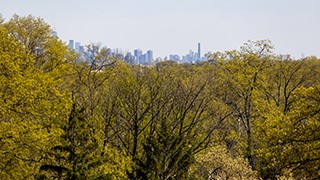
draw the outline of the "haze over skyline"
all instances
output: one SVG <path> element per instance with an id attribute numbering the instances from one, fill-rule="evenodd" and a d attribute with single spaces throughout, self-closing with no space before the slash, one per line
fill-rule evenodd
<path id="1" fill-rule="evenodd" d="M 154 51 L 154 57 L 164 57 L 173 54 L 185 55 L 190 49 L 197 50 L 197 42 L 201 43 L 203 53 L 210 52 L 237 49 L 248 40 L 254 40 L 270 39 L 275 46 L 275 53 L 290 54 L 297 58 L 313 55 L 320 57 L 320 0 L 271 0 L 267 1 L 251 0 L 227 0 L 223 1 L 209 0 L 120 0 L 113 1 L 107 0 L 78 1 L 74 0 L 64 1 L 60 0 L 52 1 L 31 0 L 27 1 L 17 0 L 10 1 L 0 0 L 0 13 L 8 21 L 15 13 L 22 16 L 31 14 L 36 17 L 41 17 L 57 31 L 60 38 L 66 43 L 70 38 L 85 44 L 100 42 L 107 47 L 119 48 L 133 52 L 134 48 L 146 51 L 150 49 Z"/>

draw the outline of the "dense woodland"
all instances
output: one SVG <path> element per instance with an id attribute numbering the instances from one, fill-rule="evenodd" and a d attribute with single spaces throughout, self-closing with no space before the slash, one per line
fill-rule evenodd
<path id="1" fill-rule="evenodd" d="M 178 179 L 320 179 L 320 60 L 315 57 L 307 57 L 296 61 L 288 55 L 282 56 L 274 55 L 272 43 L 266 40 L 245 43 L 239 50 L 207 54 L 209 61 L 196 64 L 178 64 L 172 61 L 165 61 L 152 66 L 129 65 L 109 55 L 107 48 L 96 44 L 88 45 L 83 56 L 69 49 L 59 38 L 52 36 L 52 29 L 40 18 L 14 15 L 10 20 L 0 19 L 0 179 L 157 179 L 161 180 Z"/>

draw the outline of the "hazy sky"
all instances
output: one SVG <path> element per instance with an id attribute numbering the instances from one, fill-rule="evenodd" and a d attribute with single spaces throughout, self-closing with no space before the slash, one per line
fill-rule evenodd
<path id="1" fill-rule="evenodd" d="M 0 12 L 6 20 L 10 19 L 13 14 L 24 15 L 32 14 L 37 17 L 42 17 L 46 22 L 55 28 L 63 42 L 73 39 L 84 44 L 100 42 L 104 45 L 109 47 L 132 51 L 138 48 L 144 51 L 150 49 L 154 51 L 154 55 L 163 57 L 173 53 L 183 55 L 191 49 L 196 51 L 198 41 L 202 46 L 202 52 L 213 51 L 220 51 L 237 49 L 248 40 L 255 40 L 270 39 L 275 46 L 275 52 L 283 54 L 290 54 L 297 58 L 303 56 L 315 55 L 320 57 L 320 0 L 200 0 L 92 0 L 88 1 L 72 0 L 0 0 Z"/>

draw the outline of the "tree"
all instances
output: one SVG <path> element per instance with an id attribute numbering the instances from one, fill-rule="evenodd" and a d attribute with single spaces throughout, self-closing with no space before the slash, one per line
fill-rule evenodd
<path id="1" fill-rule="evenodd" d="M 218 60 L 218 66 L 221 68 L 219 77 L 222 81 L 221 90 L 218 95 L 230 108 L 234 115 L 234 120 L 230 123 L 235 124 L 240 124 L 235 129 L 236 134 L 240 134 L 240 138 L 244 140 L 237 139 L 238 143 L 241 148 L 251 167 L 254 169 L 256 168 L 256 158 L 254 152 L 255 146 L 253 128 L 256 120 L 259 115 L 257 111 L 258 103 L 255 101 L 259 93 L 258 89 L 263 85 L 262 76 L 271 58 L 273 57 L 270 51 L 271 46 L 268 41 L 259 41 L 257 42 L 250 42 L 243 47 L 241 52 L 232 51 L 221 54 L 213 55 L 211 56 Z M 224 58 L 221 60 L 218 58 Z"/>
<path id="2" fill-rule="evenodd" d="M 126 171 L 130 171 L 130 159 L 125 157 L 119 152 L 111 147 L 103 146 L 94 134 L 92 125 L 85 116 L 84 112 L 85 108 L 79 109 L 74 104 L 69 116 L 68 122 L 64 125 L 63 130 L 64 132 L 61 137 L 60 144 L 51 148 L 51 150 L 46 158 L 47 162 L 40 167 L 40 173 L 37 177 L 40 179 L 48 178 L 68 179 L 123 179 L 127 178 Z"/>
<path id="3" fill-rule="evenodd" d="M 68 60 L 72 60 L 73 59 L 68 52 L 67 46 L 60 41 L 57 37 L 52 36 L 52 31 L 49 25 L 45 23 L 43 19 L 34 17 L 30 15 L 25 17 L 22 17 L 17 15 L 13 15 L 13 17 L 7 22 L 2 25 L 7 29 L 9 34 L 13 37 L 15 41 L 21 43 L 23 47 L 27 51 L 33 56 L 34 61 L 34 65 L 38 68 L 43 70 L 47 72 L 54 71 L 59 74 L 57 71 L 58 67 L 60 71 L 64 69 L 64 66 Z"/>
<path id="4" fill-rule="evenodd" d="M 282 176 L 288 176 L 288 174 L 298 179 L 315 179 L 319 178 L 319 169 L 317 164 L 319 163 L 319 134 L 317 130 L 319 127 L 319 122 L 318 118 L 319 114 L 319 99 L 318 97 L 319 89 L 318 85 L 310 88 L 302 87 L 295 90 L 292 95 L 292 106 L 289 112 L 284 113 L 278 109 L 273 109 L 269 115 L 270 116 L 265 116 L 266 122 L 264 125 L 263 137 L 261 137 L 261 141 L 265 142 L 264 144 L 257 153 L 260 159 L 259 170 L 263 178 L 274 178 Z"/>
<path id="5" fill-rule="evenodd" d="M 290 117 L 296 107 L 301 105 L 296 104 L 297 99 L 294 95 L 297 90 L 302 87 L 309 87 L 316 86 L 319 74 L 315 71 L 319 65 L 317 62 L 308 59 L 292 61 L 289 56 L 286 57 L 282 57 L 282 60 L 276 60 L 272 62 L 268 68 L 264 77 L 266 84 L 260 88 L 261 96 L 257 101 L 260 105 L 258 109 L 261 118 L 256 122 L 257 151 L 259 161 L 257 164 L 259 173 L 261 177 L 266 179 L 279 177 L 285 173 L 290 172 L 286 166 L 290 158 L 282 153 L 284 148 L 287 148 L 282 143 L 287 141 L 287 134 L 296 134 L 295 130 L 297 127 L 290 123 L 292 121 Z"/>
<path id="6" fill-rule="evenodd" d="M 186 177 L 188 169 L 194 159 L 194 155 L 206 147 L 212 141 L 214 132 L 218 129 L 227 115 L 216 111 L 219 107 L 213 98 L 213 94 L 209 93 L 206 80 L 199 77 L 196 70 L 190 67 L 184 67 L 177 64 L 171 66 L 143 67 L 137 66 L 127 67 L 122 67 L 115 72 L 116 76 L 109 80 L 113 83 L 109 87 L 109 108 L 106 119 L 107 131 L 110 133 L 108 137 L 114 146 L 124 149 L 131 158 L 135 164 L 133 171 L 130 175 L 131 178 L 169 179 Z"/>
<path id="7" fill-rule="evenodd" d="M 87 45 L 84 53 L 84 59 L 79 62 L 73 63 L 73 71 L 72 85 L 71 89 L 75 97 L 75 100 L 79 106 L 86 107 L 87 114 L 90 116 L 96 115 L 100 113 L 100 115 L 104 113 L 103 110 L 99 109 L 103 103 L 103 98 L 107 84 L 107 81 L 110 76 L 110 70 L 115 64 L 117 60 L 111 57 L 106 47 L 103 47 L 99 44 L 91 44 Z M 99 111 L 96 114 L 95 111 Z"/>
<path id="8" fill-rule="evenodd" d="M 267 73 L 264 80 L 266 83 L 262 90 L 265 95 L 264 95 L 263 99 L 279 108 L 285 113 L 289 112 L 292 107 L 293 101 L 292 95 L 294 91 L 298 88 L 303 86 L 308 87 L 312 86 L 316 83 L 318 74 L 320 74 L 315 70 L 319 67 L 319 63 L 315 63 L 310 60 L 306 59 L 302 60 L 292 60 L 289 56 L 285 56 L 280 60 L 276 60 L 271 63 L 268 68 L 266 73 Z"/>
<path id="9" fill-rule="evenodd" d="M 47 154 L 40 169 L 42 171 L 38 174 L 38 178 L 81 179 L 95 179 L 100 178 L 109 179 L 118 178 L 122 179 L 127 178 L 126 172 L 130 172 L 131 166 L 131 162 L 130 158 L 124 156 L 121 152 L 110 146 L 110 142 L 105 137 L 104 133 L 108 133 L 104 129 L 103 117 L 106 115 L 104 105 L 106 101 L 103 97 L 106 96 L 106 92 L 108 79 L 111 76 L 110 71 L 116 62 L 108 53 L 107 48 L 92 44 L 87 46 L 83 56 L 85 59 L 73 62 L 72 65 L 71 77 L 68 82 L 70 83 L 68 90 L 72 92 L 73 98 L 73 105 L 67 122 L 61 126 L 63 131 L 58 144 L 50 149 Z"/>
<path id="10" fill-rule="evenodd" d="M 26 50 L 24 45 L 9 34 L 12 33 L 7 27 L 6 23 L 0 25 L 0 64 L 1 72 L 0 77 L 1 81 L 0 86 L 0 94 L 1 98 L 0 111 L 1 116 L 0 125 L 1 158 L 0 165 L 1 172 L 0 176 L 4 179 L 21 179 L 30 178 L 36 173 L 40 166 L 42 158 L 45 153 L 53 144 L 57 143 L 57 138 L 60 134 L 59 126 L 67 117 L 67 112 L 70 107 L 71 99 L 67 92 L 60 89 L 60 81 L 40 69 L 34 65 L 36 61 L 30 51 Z"/>
<path id="11" fill-rule="evenodd" d="M 241 157 L 233 157 L 231 153 L 227 151 L 226 147 L 220 146 L 213 146 L 200 153 L 196 157 L 196 162 L 192 166 L 190 170 L 190 178 L 193 179 L 247 179 L 257 179 L 257 174 L 251 168 L 247 162 Z"/>

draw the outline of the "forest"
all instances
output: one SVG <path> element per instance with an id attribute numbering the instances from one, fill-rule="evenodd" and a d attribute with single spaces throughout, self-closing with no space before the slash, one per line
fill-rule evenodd
<path id="1" fill-rule="evenodd" d="M 184 179 L 320 179 L 320 60 L 314 56 L 295 59 L 288 55 L 278 55 L 273 52 L 274 48 L 270 40 L 249 41 L 237 50 L 218 52 L 207 54 L 208 61 L 195 64 L 179 64 L 173 61 L 164 61 L 151 66 L 130 65 L 110 55 L 104 46 L 97 44 L 87 45 L 83 56 L 72 50 L 59 38 L 52 36 L 53 29 L 40 17 L 15 15 L 10 20 L 4 20 L 0 15 L 0 179 L 146 179 L 159 180 Z"/>

